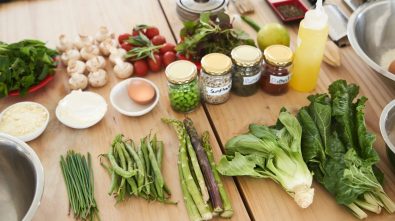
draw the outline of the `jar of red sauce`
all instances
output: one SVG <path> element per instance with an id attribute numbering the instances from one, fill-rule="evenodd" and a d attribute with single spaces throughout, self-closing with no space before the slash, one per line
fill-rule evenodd
<path id="1" fill-rule="evenodd" d="M 264 91 L 270 94 L 277 95 L 283 94 L 283 93 L 287 92 L 288 88 L 288 83 L 291 76 L 290 71 L 290 67 L 292 63 L 293 53 L 289 47 L 281 45 L 272 45 L 265 49 L 264 53 L 264 57 L 263 72 L 261 80 L 261 86 Z"/>

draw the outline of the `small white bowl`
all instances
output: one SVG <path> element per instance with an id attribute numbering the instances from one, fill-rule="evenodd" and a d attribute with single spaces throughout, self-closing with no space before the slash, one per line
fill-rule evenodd
<path id="1" fill-rule="evenodd" d="M 0 115 L 0 122 L 3 115 L 5 113 L 11 108 L 17 105 L 32 104 L 40 107 L 40 108 L 46 112 L 47 116 L 47 117 L 44 123 L 38 128 L 35 131 L 28 134 L 23 135 L 19 136 L 14 136 L 17 138 L 25 142 L 28 142 L 35 139 L 41 135 L 43 133 L 47 126 L 49 121 L 50 115 L 47 109 L 42 105 L 36 102 L 33 102 L 28 101 L 24 102 L 19 102 L 12 105 L 6 108 Z M 9 134 L 13 136 L 15 135 Z"/>
<path id="2" fill-rule="evenodd" d="M 78 129 L 83 129 L 88 128 L 98 123 L 105 115 L 107 111 L 107 104 L 105 100 L 102 96 L 98 94 L 93 92 L 85 91 L 77 90 L 79 91 L 73 91 L 60 100 L 56 108 L 55 113 L 58 120 L 65 125 L 71 128 Z"/>
<path id="3" fill-rule="evenodd" d="M 113 87 L 110 93 L 110 101 L 113 107 L 119 112 L 124 115 L 129 116 L 141 116 L 149 112 L 158 104 L 160 95 L 158 87 L 151 81 L 143 78 L 135 77 L 130 78 L 120 82 Z M 137 104 L 129 98 L 127 88 L 131 81 L 143 81 L 149 83 L 154 88 L 155 92 L 155 96 L 154 100 L 150 103 L 146 105 Z"/>

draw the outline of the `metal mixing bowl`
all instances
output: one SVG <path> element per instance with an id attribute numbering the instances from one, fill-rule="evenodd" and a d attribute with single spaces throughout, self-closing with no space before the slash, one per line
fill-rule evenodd
<path id="1" fill-rule="evenodd" d="M 389 103 L 386 106 L 383 110 L 381 114 L 379 122 L 380 130 L 382 136 L 384 140 L 387 147 L 387 155 L 389 160 L 394 167 L 395 169 L 395 100 L 394 100 Z"/>
<path id="2" fill-rule="evenodd" d="M 347 31 L 349 40 L 353 48 L 360 57 L 372 68 L 386 77 L 394 81 L 395 81 L 395 75 L 380 66 L 381 57 L 388 49 L 395 49 L 395 24 L 395 10 L 391 14 L 390 0 L 386 0 L 384 1 L 375 1 L 365 4 L 357 9 L 352 15 L 349 20 Z"/>
<path id="3" fill-rule="evenodd" d="M 0 221 L 31 221 L 40 203 L 44 185 L 44 173 L 42 165 L 39 159 L 33 150 L 25 143 L 13 137 L 0 132 Z"/>

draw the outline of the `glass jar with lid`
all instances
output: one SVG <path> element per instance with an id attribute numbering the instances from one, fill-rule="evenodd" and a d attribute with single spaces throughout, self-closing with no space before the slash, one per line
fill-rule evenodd
<path id="1" fill-rule="evenodd" d="M 168 65 L 165 71 L 168 82 L 168 91 L 170 103 L 173 110 L 180 112 L 186 113 L 192 111 L 199 106 L 200 102 L 200 93 L 197 75 L 197 70 L 196 66 L 192 62 L 184 60 L 180 60 L 172 63 Z"/>
<path id="2" fill-rule="evenodd" d="M 257 48 L 249 45 L 242 45 L 235 48 L 231 51 L 231 57 L 233 61 L 234 65 L 232 71 L 232 91 L 236 94 L 240 96 L 249 96 L 254 94 L 258 90 L 259 86 L 259 82 L 261 75 L 261 61 L 262 55 L 261 51 Z"/>
<path id="3" fill-rule="evenodd" d="M 218 104 L 223 103 L 229 99 L 232 84 L 232 80 L 231 73 L 232 63 L 231 59 L 227 56 L 223 54 L 219 53 L 211 53 L 204 56 L 201 60 L 201 67 L 202 65 L 200 80 L 201 89 L 201 93 L 205 102 L 212 104 Z"/>
<path id="4" fill-rule="evenodd" d="M 293 54 L 292 50 L 288 47 L 283 45 L 272 45 L 265 49 L 264 54 L 264 61 L 265 61 L 263 74 L 261 79 L 261 83 L 262 89 L 266 92 L 270 94 L 278 95 L 287 92 L 288 88 L 288 83 L 291 76 L 290 71 L 290 67 L 292 63 Z"/>

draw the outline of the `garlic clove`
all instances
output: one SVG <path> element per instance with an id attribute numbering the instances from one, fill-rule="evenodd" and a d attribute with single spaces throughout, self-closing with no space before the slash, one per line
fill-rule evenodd
<path id="1" fill-rule="evenodd" d="M 122 62 L 117 61 L 115 66 L 114 67 L 114 72 L 117 77 L 122 79 L 130 77 L 133 73 L 133 65 L 127 62 L 120 61 Z"/>
<path id="2" fill-rule="evenodd" d="M 70 49 L 68 50 L 61 55 L 61 60 L 64 65 L 67 66 L 69 61 L 75 60 L 79 60 L 81 57 L 80 52 L 76 49 Z"/>
<path id="3" fill-rule="evenodd" d="M 67 39 L 65 35 L 63 34 L 59 36 L 59 42 L 57 46 L 56 45 L 56 49 L 60 52 L 64 52 L 68 50 L 73 48 L 73 43 Z"/>
<path id="4" fill-rule="evenodd" d="M 93 72 L 104 68 L 106 63 L 105 58 L 101 56 L 97 56 L 90 59 L 86 62 L 86 66 L 89 72 Z"/>
<path id="5" fill-rule="evenodd" d="M 104 86 L 107 82 L 108 80 L 106 71 L 102 69 L 100 69 L 94 72 L 91 72 L 88 76 L 88 80 L 89 84 L 93 87 L 100 87 Z"/>
<path id="6" fill-rule="evenodd" d="M 71 73 L 71 77 L 68 82 L 70 87 L 70 89 L 75 90 L 82 89 L 82 90 L 86 88 L 88 84 L 88 79 L 85 75 L 77 73 L 73 73 L 72 75 Z"/>
<path id="7" fill-rule="evenodd" d="M 94 44 L 93 38 L 90 36 L 86 35 L 82 35 L 80 34 L 76 39 L 74 43 L 74 46 L 78 49 L 80 50 L 85 47 L 90 46 Z"/>
<path id="8" fill-rule="evenodd" d="M 67 68 L 67 72 L 70 76 L 75 73 L 82 74 L 85 72 L 86 67 L 85 63 L 79 60 L 70 60 L 68 63 Z"/>
<path id="9" fill-rule="evenodd" d="M 100 51 L 98 47 L 99 46 L 93 45 L 89 45 L 91 46 L 86 46 L 82 48 L 80 52 L 81 52 L 81 57 L 86 61 L 90 59 L 99 55 L 100 55 Z"/>
<path id="10" fill-rule="evenodd" d="M 111 37 L 111 34 L 106 26 L 101 26 L 95 36 L 95 38 L 97 42 L 101 42 Z"/>

